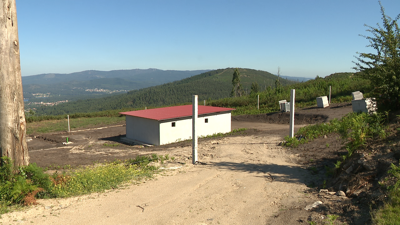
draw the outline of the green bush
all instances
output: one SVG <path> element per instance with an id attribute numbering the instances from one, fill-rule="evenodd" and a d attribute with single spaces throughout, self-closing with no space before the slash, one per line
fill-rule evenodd
<path id="1" fill-rule="evenodd" d="M 44 191 L 37 194 L 39 198 L 48 197 L 55 197 L 52 193 L 53 184 L 51 180 L 49 175 L 44 173 L 42 168 L 38 167 L 35 162 L 27 166 L 20 169 L 25 175 L 26 179 L 30 180 L 35 185 L 44 189 Z"/>
<path id="2" fill-rule="evenodd" d="M 18 172 L 14 173 L 13 162 L 6 156 L 1 157 L 0 174 L 1 179 L 0 182 L 0 206 L 6 207 L 12 204 L 17 204 L 21 203 L 26 195 L 36 190 L 37 186 L 33 184 L 33 183 L 26 179 L 25 173 Z M 4 212 L 7 209 L 2 208 L 0 211 Z"/>

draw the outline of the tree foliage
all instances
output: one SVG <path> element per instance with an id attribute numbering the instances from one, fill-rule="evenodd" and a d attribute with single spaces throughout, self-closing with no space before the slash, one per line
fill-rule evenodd
<path id="1" fill-rule="evenodd" d="M 380 2 L 383 26 L 377 24 L 377 28 L 367 25 L 368 29 L 367 30 L 373 35 L 369 36 L 364 36 L 370 43 L 367 47 L 372 47 L 377 53 L 358 53 L 356 65 L 355 69 L 359 70 L 361 76 L 371 81 L 371 85 L 375 85 L 373 91 L 378 101 L 379 108 L 390 109 L 400 109 L 400 89 L 399 91 L 400 83 L 400 30 L 397 22 L 400 18 L 400 14 L 393 19 L 385 14 L 385 10 Z"/>
<path id="2" fill-rule="evenodd" d="M 240 73 L 237 67 L 234 71 L 232 81 L 232 85 L 233 87 L 231 92 L 231 96 L 234 97 L 240 97 L 242 95 L 243 89 L 242 91 L 242 86 L 240 82 Z"/>
<path id="3" fill-rule="evenodd" d="M 259 86 L 257 82 L 253 82 L 251 86 L 251 93 L 249 94 L 255 94 L 259 92 L 260 90 Z"/>
<path id="4" fill-rule="evenodd" d="M 278 77 L 275 81 L 275 90 L 276 94 L 278 94 L 282 93 L 282 86 L 281 84 L 279 74 Z"/>

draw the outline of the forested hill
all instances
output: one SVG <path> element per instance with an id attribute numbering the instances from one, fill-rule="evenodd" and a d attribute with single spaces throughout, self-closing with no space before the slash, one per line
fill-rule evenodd
<path id="1" fill-rule="evenodd" d="M 125 108 L 151 107 L 181 104 L 191 102 L 191 96 L 195 94 L 199 95 L 199 100 L 217 99 L 229 97 L 232 87 L 232 76 L 235 68 L 228 68 L 210 71 L 181 80 L 161 85 L 145 88 L 138 90 L 131 91 L 125 94 L 120 94 L 102 98 L 81 100 L 62 104 L 50 107 L 38 107 L 36 113 L 39 115 L 56 115 L 99 111 Z M 262 90 L 270 86 L 274 87 L 277 76 L 264 71 L 239 68 L 241 82 L 243 89 L 249 93 L 252 82 L 257 82 Z M 284 85 L 292 84 L 296 82 L 280 78 L 280 83 Z"/>
<path id="2" fill-rule="evenodd" d="M 29 102 L 48 102 L 83 99 L 106 96 L 112 93 L 125 93 L 131 90 L 136 90 L 179 80 L 203 73 L 210 70 L 198 70 L 188 71 L 170 70 L 148 69 L 133 69 L 131 70 L 124 70 L 102 71 L 91 70 L 67 74 L 44 74 L 22 77 L 24 96 L 25 99 L 29 99 Z"/>

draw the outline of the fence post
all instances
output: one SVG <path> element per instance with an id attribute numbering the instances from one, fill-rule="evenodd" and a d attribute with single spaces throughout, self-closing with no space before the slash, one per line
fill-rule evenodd
<path id="1" fill-rule="evenodd" d="M 194 165 L 198 161 L 197 148 L 198 142 L 197 138 L 196 125 L 198 114 L 198 95 L 193 95 L 192 98 L 192 112 L 193 110 L 192 117 L 192 162 Z"/>
<path id="2" fill-rule="evenodd" d="M 69 115 L 67 115 L 68 127 L 68 133 L 70 133 L 70 122 Z"/>
<path id="3" fill-rule="evenodd" d="M 289 137 L 292 138 L 294 137 L 294 124 L 295 108 L 295 89 L 291 89 L 290 100 L 290 132 Z"/>

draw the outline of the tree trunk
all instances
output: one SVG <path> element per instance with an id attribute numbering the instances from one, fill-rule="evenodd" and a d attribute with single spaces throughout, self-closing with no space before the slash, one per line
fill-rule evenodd
<path id="1" fill-rule="evenodd" d="M 20 61 L 20 57 L 18 33 L 16 8 L 16 4 L 15 0 L 0 0 L 0 150 L 1 156 L 6 156 L 12 159 L 15 166 L 29 165 L 29 159 L 28 150 L 26 142 L 26 124 L 24 112 L 24 107 Z"/>

